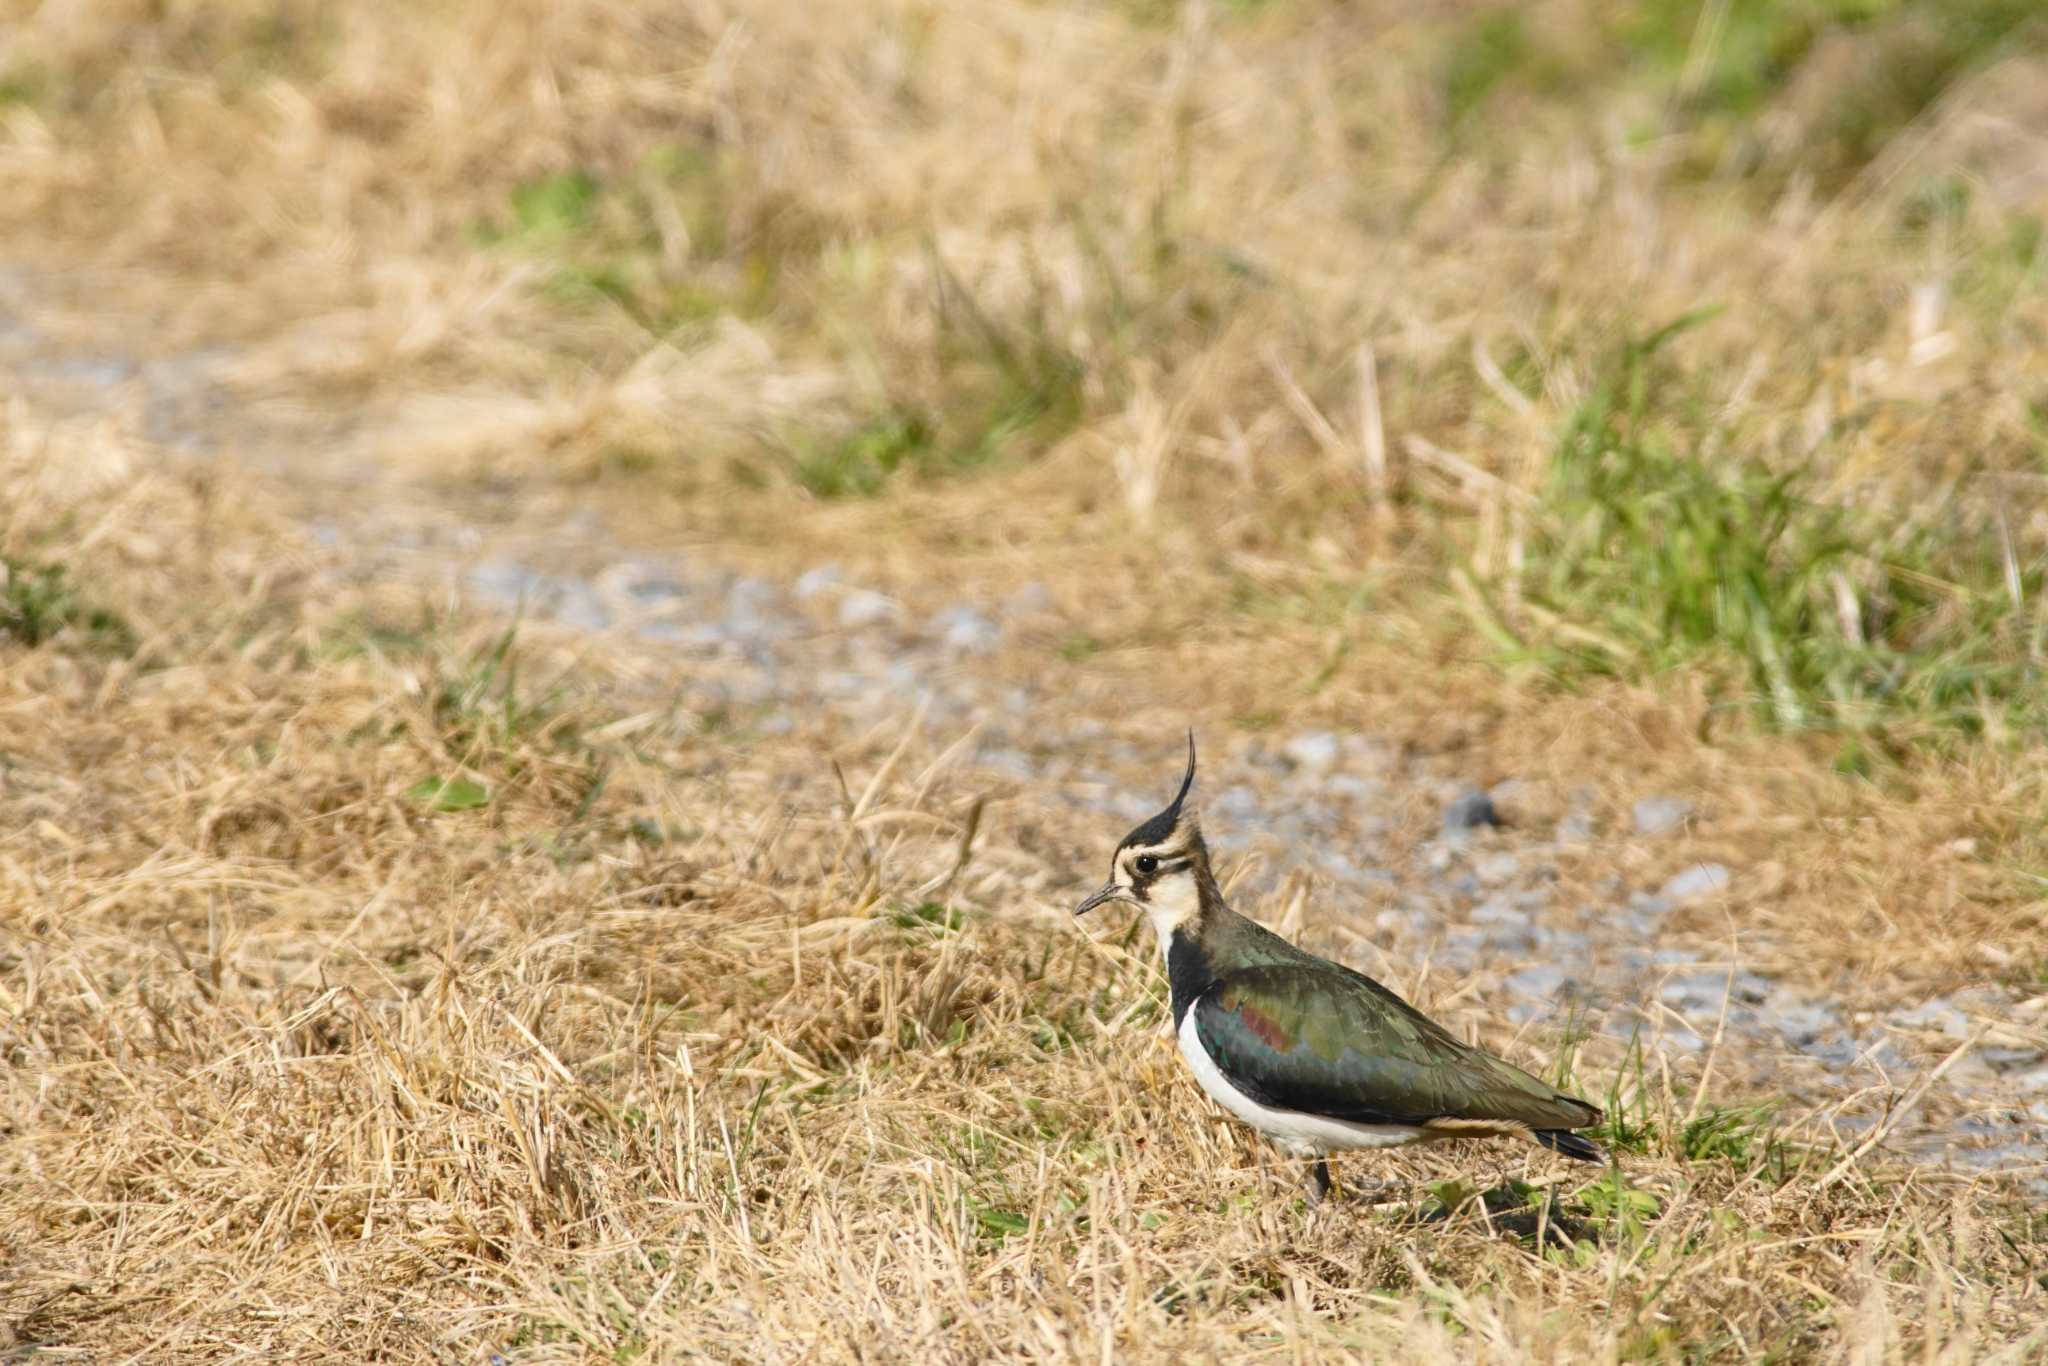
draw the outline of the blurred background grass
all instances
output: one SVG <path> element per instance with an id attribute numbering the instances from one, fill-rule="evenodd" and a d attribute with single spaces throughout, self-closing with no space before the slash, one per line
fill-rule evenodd
<path id="1" fill-rule="evenodd" d="M 0 209 L 23 258 L 53 262 L 85 244 L 130 269 L 107 286 L 160 315 L 167 345 L 264 341 L 252 389 L 392 396 L 433 386 L 519 391 L 501 418 L 433 459 L 629 485 L 732 526 L 785 524 L 793 506 L 872 501 L 870 536 L 912 497 L 947 500 L 988 539 L 1164 540 L 1188 591 L 1243 603 L 1216 564 L 1244 554 L 1316 566 L 1292 596 L 1345 601 L 1372 564 L 1398 564 L 1424 618 L 1448 602 L 1501 662 L 1556 683 L 1690 669 L 1763 725 L 1851 731 L 1845 764 L 1923 742 L 2039 735 L 2048 394 L 2043 375 L 2048 21 L 2022 0 L 1667 0 L 1381 7 L 1263 2 L 860 7 L 435 4 L 398 10 L 245 0 L 215 4 L 17 5 L 0 77 L 12 189 Z"/>

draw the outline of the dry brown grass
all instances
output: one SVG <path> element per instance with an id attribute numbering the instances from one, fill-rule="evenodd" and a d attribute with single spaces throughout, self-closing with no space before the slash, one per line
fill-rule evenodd
<path id="1" fill-rule="evenodd" d="M 1929 44 L 1925 15 L 1829 35 L 1764 117 L 1695 124 L 1650 84 L 1600 80 L 1573 98 L 1512 80 L 1462 124 L 1447 111 L 1442 61 L 1489 8 L 955 4 L 34 4 L 12 0 L 0 93 L 0 218 L 51 346 L 171 354 L 221 344 L 233 406 L 197 420 L 210 447 L 389 469 L 424 522 L 511 483 L 510 521 L 541 539 L 590 508 L 624 544 L 690 545 L 778 576 L 832 558 L 920 609 L 1041 580 L 1053 608 L 971 672 L 1055 678 L 1073 715 L 1145 744 L 1196 716 L 1222 755 L 1269 729 L 1325 725 L 1390 738 L 1447 776 L 1521 779 L 1531 826 L 1588 783 L 1608 824 L 1647 791 L 1694 796 L 1712 818 L 1685 838 L 1560 852 L 1563 899 L 1717 857 L 1742 870 L 1737 896 L 1675 917 L 1671 944 L 1831 995 L 1851 1014 L 1993 983 L 2022 1037 L 2040 1030 L 2042 745 L 2031 731 L 1899 750 L 1865 783 L 1834 777 L 1837 737 L 1768 736 L 1731 711 L 1717 666 L 1563 692 L 1493 668 L 1459 612 L 1451 572 L 1531 639 L 1552 629 L 1517 603 L 1554 440 L 1615 342 L 1709 301 L 1730 307 L 1678 345 L 1730 440 L 1815 469 L 1831 496 L 2035 562 L 2048 542 L 2037 427 L 2048 294 L 2007 236 L 2043 203 L 2048 84 L 2039 45 L 2005 44 L 1853 165 L 1816 150 L 1867 72 Z M 1586 1236 L 1552 1251 L 1473 1204 L 1425 1224 L 1426 1194 L 1310 1215 L 1285 1171 L 1199 1102 L 1158 1030 L 1160 983 L 1141 942 L 1077 935 L 1059 908 L 1119 835 L 1034 781 L 992 781 L 907 710 L 875 728 L 821 710 L 784 736 L 732 732 L 671 696 L 663 659 L 628 641 L 527 624 L 515 708 L 482 678 L 505 626 L 289 529 L 348 487 L 168 460 L 132 394 L 79 422 L 25 387 L 0 421 L 0 554 L 66 568 L 86 611 L 40 645 L 0 638 L 0 1342 L 94 1359 L 1152 1359 L 2022 1361 L 2043 1352 L 2043 1232 L 2006 1182 L 1868 1159 L 1833 1181 L 1835 1096 L 1770 1056 L 1631 1059 L 1590 1039 L 1576 1069 L 1647 1125 L 1624 1182 L 1489 1146 L 1349 1166 L 1414 1182 L 1513 1175 L 1555 1188 Z M 892 414 L 922 414 L 952 451 L 990 436 L 1019 383 L 1054 413 L 975 468 L 895 478 L 883 498 L 819 501 L 808 461 Z M 1559 1057 L 1558 1021 L 1510 1032 L 1499 977 L 1435 973 L 1395 937 L 1384 970 L 1455 1026 L 1536 1065 Z M 1729 1155 L 1687 1155 L 1684 1122 L 1703 1106 L 1783 1096 L 1789 1129 Z M 1528 11 L 1541 51 L 1596 60 L 1612 6 L 1574 0 Z M 485 782 L 484 809 L 434 814 L 403 794 L 425 774 Z M 580 172 L 598 189 L 569 232 L 519 198 Z M 1411 848 L 1437 817 L 1419 789 L 1390 840 Z M 971 808 L 988 797 L 973 859 L 943 890 Z M 1938 1092 L 1913 1117 L 1938 1129 L 1960 1101 Z M 1246 908 L 1279 920 L 1290 885 Z M 1951 179 L 1971 193 L 1923 223 Z"/>
<path id="2" fill-rule="evenodd" d="M 133 659 L 97 650 L 81 627 L 9 658 L 0 710 L 8 840 L 0 848 L 3 923 L 6 1323 L 16 1343 L 87 1349 L 95 1359 L 330 1358 L 688 1359 L 1307 1358 L 1562 1360 L 1679 1354 L 2018 1360 L 2039 1347 L 2036 1233 L 1992 1184 L 1880 1168 L 1825 1186 L 1826 1156 L 1800 1163 L 1760 1137 L 1744 1160 L 1687 1160 L 1673 1145 L 1696 1099 L 1687 1074 L 1633 1072 L 1596 1045 L 1579 1074 L 1649 1117 L 1652 1151 L 1628 1158 L 1627 1189 L 1654 1198 L 1657 1214 L 1580 1233 L 1579 1249 L 1542 1256 L 1472 1206 L 1441 1223 L 1411 1223 L 1422 1195 L 1307 1215 L 1286 1172 L 1197 1099 L 1162 1037 L 1150 956 L 1075 935 L 1058 903 L 1105 833 L 1037 793 L 997 788 L 977 857 L 944 893 L 957 929 L 902 914 L 954 861 L 965 813 L 987 784 L 948 765 L 946 736 L 817 728 L 738 749 L 675 709 L 616 724 L 596 698 L 634 694 L 631 662 L 536 628 L 523 645 L 536 696 L 563 678 L 577 690 L 515 730 L 434 700 L 491 652 L 498 626 L 447 621 L 408 644 L 374 626 L 413 623 L 410 592 L 340 589 L 331 560 L 275 532 L 276 503 L 134 470 L 118 437 L 78 437 L 60 464 L 18 439 L 9 553 L 61 548 L 144 641 Z M 1590 1178 L 1549 1158 L 1484 1148 L 1370 1164 L 1407 1181 L 1517 1173 L 1576 1200 Z M 1541 1058 L 1543 1043 L 1500 1034 L 1489 977 L 1430 988 L 1452 1025 Z M 399 794 L 458 760 L 492 786 L 485 811 L 432 815 Z M 827 753 L 846 768 L 855 809 L 821 766 Z"/>

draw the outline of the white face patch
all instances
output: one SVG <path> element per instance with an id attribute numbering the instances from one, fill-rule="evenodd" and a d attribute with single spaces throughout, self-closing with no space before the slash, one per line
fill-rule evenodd
<path id="1" fill-rule="evenodd" d="M 1199 893 L 1194 870 L 1190 867 L 1157 877 L 1147 889 L 1147 899 L 1143 904 L 1157 937 L 1162 957 L 1166 956 L 1173 931 L 1196 918 L 1200 908 Z"/>
<path id="2" fill-rule="evenodd" d="M 1132 890 L 1131 900 L 1143 908 L 1153 928 L 1164 959 L 1175 930 L 1192 922 L 1200 914 L 1200 894 L 1195 865 L 1183 842 L 1177 839 L 1159 845 L 1125 848 L 1118 857 L 1115 870 L 1118 883 Z"/>

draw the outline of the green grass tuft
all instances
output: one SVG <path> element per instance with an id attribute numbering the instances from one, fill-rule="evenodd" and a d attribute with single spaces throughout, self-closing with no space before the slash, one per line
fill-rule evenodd
<path id="1" fill-rule="evenodd" d="M 36 564 L 0 557 L 0 634 L 31 648 L 71 635 L 96 651 L 124 655 L 134 652 L 136 642 L 133 630 L 118 614 L 91 605 L 79 596 L 64 566 Z"/>
<path id="2" fill-rule="evenodd" d="M 2012 731 L 2040 725 L 2042 563 L 2007 562 L 1981 517 L 1960 506 L 1904 532 L 1884 510 L 1829 502 L 1815 495 L 1806 464 L 1775 469 L 1699 397 L 1699 385 L 1662 354 L 1669 340 L 1709 315 L 1697 312 L 1626 346 L 1565 425 L 1557 445 L 1525 589 L 1533 620 L 1514 636 L 1510 654 L 1564 680 L 1587 674 L 1641 676 L 1692 665 L 1722 677 L 1743 702 L 1779 728 L 1896 729 L 1909 736 Z"/>

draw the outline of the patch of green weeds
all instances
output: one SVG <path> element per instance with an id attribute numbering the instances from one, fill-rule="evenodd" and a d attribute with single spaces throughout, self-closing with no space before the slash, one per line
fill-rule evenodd
<path id="1" fill-rule="evenodd" d="M 1690 1162 L 1724 1161 L 1744 1171 L 1760 1171 L 1781 1185 L 1801 1167 L 1806 1153 L 1781 1139 L 1772 1125 L 1778 1108 L 1774 1102 L 1741 1106 L 1712 1106 L 1686 1123 L 1677 1136 L 1677 1149 Z"/>
<path id="2" fill-rule="evenodd" d="M 993 461 L 1012 441 L 1027 440 L 1042 449 L 1072 429 L 1084 414 L 1082 386 L 1086 372 L 1081 360 L 1057 338 L 1055 291 L 1049 279 L 1034 270 L 1030 307 L 1020 319 L 997 320 L 927 239 L 926 256 L 938 289 L 941 365 L 966 397 L 944 420 L 951 428 L 947 463 L 956 468 L 970 468 Z M 1113 284 L 1103 292 L 1112 313 L 1129 308 L 1125 297 Z M 1099 272 L 1105 268 L 1099 253 L 1089 257 Z"/>
<path id="3" fill-rule="evenodd" d="M 1588 1132 L 1614 1153 L 1643 1153 L 1648 1151 L 1655 1133 L 1655 1125 L 1650 1109 L 1650 1089 L 1646 1083 L 1645 1055 L 1641 1037 L 1639 1033 L 1631 1036 L 1621 1063 L 1614 1071 L 1602 1106 L 1602 1123 Z"/>
<path id="4" fill-rule="evenodd" d="M 28 65 L 17 65 L 0 72 L 0 105 L 36 105 L 44 99 L 49 85 L 49 78 L 41 68 Z"/>
<path id="5" fill-rule="evenodd" d="M 1117 0 L 1115 8 L 1132 22 L 1152 26 L 1166 26 L 1177 22 L 1191 0 Z M 1226 14 L 1238 17 L 1248 17 L 1279 6 L 1284 0 L 1221 0 L 1217 7 Z"/>
<path id="6" fill-rule="evenodd" d="M 1528 61 L 1531 47 L 1520 12 L 1513 8 L 1496 8 L 1484 12 L 1454 34 L 1442 66 L 1440 82 L 1448 122 L 1455 127 L 1500 84 Z"/>
<path id="7" fill-rule="evenodd" d="M 929 933 L 936 937 L 958 932 L 964 925 L 964 915 L 959 909 L 935 902 L 926 902 L 913 907 L 898 907 L 890 913 L 892 923 L 902 929 Z"/>
<path id="8" fill-rule="evenodd" d="M 1727 1107 L 1712 1106 L 1685 1123 L 1678 1137 L 1678 1150 L 1689 1162 L 1726 1161 L 1738 1166 L 1748 1166 L 1754 1156 L 1771 1142 L 1769 1125 L 1776 1108 L 1770 1104 Z"/>
<path id="9" fill-rule="evenodd" d="M 1813 175 L 1825 191 L 1841 187 L 1963 77 L 2014 46 L 2048 44 L 2048 27 L 2036 0 L 1726 0 L 1644 0 L 1610 8 L 1594 30 L 1565 47 L 1544 41 L 1524 19 L 1524 7 L 1490 7 L 1453 27 L 1445 38 L 1438 79 L 1449 124 L 1454 131 L 1503 89 L 1536 94 L 1566 112 L 1586 102 L 1588 88 L 1636 85 L 1660 96 L 1660 114 L 1639 131 L 1642 138 L 1684 137 L 1679 168 L 1692 176 L 1758 177 L 1766 190 L 1776 191 L 1795 170 Z M 1765 116 L 1775 111 L 1790 117 L 1779 124 L 1798 130 L 1787 146 L 1767 146 L 1756 132 Z"/>
<path id="10" fill-rule="evenodd" d="M 518 233 L 530 244 L 560 240 L 591 225 L 600 192 L 599 182 L 588 172 L 578 169 L 530 180 L 515 187 L 510 193 L 510 205 Z"/>
<path id="11" fill-rule="evenodd" d="M 890 476 L 906 466 L 914 468 L 932 463 L 936 432 L 929 420 L 915 411 L 889 410 L 833 440 L 798 444 L 791 454 L 796 480 L 817 498 L 873 496 L 882 491 Z"/>
<path id="12" fill-rule="evenodd" d="M 131 655 L 137 644 L 133 630 L 120 615 L 93 605 L 80 596 L 63 565 L 37 564 L 8 557 L 0 559 L 0 635 L 32 648 L 64 638 L 75 639 L 97 653 Z"/>
<path id="13" fill-rule="evenodd" d="M 481 808 L 489 803 L 489 791 L 481 784 L 469 779 L 430 776 L 409 787 L 403 795 L 435 812 L 460 812 Z"/>
<path id="14" fill-rule="evenodd" d="M 571 743 L 576 737 L 563 726 L 557 697 L 535 697 L 521 683 L 519 658 L 516 647 L 518 627 L 516 621 L 485 647 L 451 667 L 437 668 L 428 704 L 437 735 L 446 752 L 466 763 L 508 756 L 522 744 L 546 740 L 558 745 Z"/>
<path id="15" fill-rule="evenodd" d="M 1768 171 L 1774 184 L 1795 164 L 1816 175 L 1825 189 L 1835 187 L 1870 163 L 1891 139 L 1923 114 L 1963 75 L 1987 60 L 2040 13 L 2032 0 L 1733 0 L 1706 23 L 1696 0 L 1652 0 L 1635 8 L 1619 34 L 1631 57 L 1657 67 L 1674 87 L 1679 112 L 1696 140 L 1689 164 L 1700 173 L 1732 167 L 1740 172 Z M 1782 165 L 1732 153 L 1751 137 L 1757 116 L 1811 77 L 1826 82 L 1825 99 L 1806 91 L 1802 101 L 1815 112 L 1805 118 L 1797 147 Z M 1853 61 L 1829 60 L 1830 39 L 1857 42 Z"/>
<path id="16" fill-rule="evenodd" d="M 1604 1234 L 1611 1241 L 1635 1245 L 1648 1235 L 1651 1224 L 1662 1210 L 1662 1200 L 1655 1193 L 1632 1186 L 1620 1167 L 1610 1167 L 1603 1176 L 1580 1191 L 1578 1197 L 1591 1218 L 1604 1225 Z"/>
<path id="17" fill-rule="evenodd" d="M 986 1241 L 999 1243 L 1009 1238 L 1030 1231 L 1030 1221 L 1028 1215 L 1021 1211 L 1007 1206 L 983 1203 L 970 1197 L 967 1202 L 969 1212 L 975 1220 L 979 1234 Z"/>
<path id="18" fill-rule="evenodd" d="M 601 302 L 618 307 L 651 332 L 662 334 L 724 314 L 757 318 L 775 305 L 785 263 L 814 246 L 817 234 L 805 216 L 765 195 L 746 194 L 744 163 L 684 144 L 657 147 L 628 172 L 601 176 L 581 166 L 522 182 L 510 191 L 504 210 L 473 226 L 471 237 L 482 248 L 523 252 L 549 263 L 545 292 L 569 307 Z"/>
<path id="19" fill-rule="evenodd" d="M 1902 729 L 1910 735 L 1983 732 L 1992 716 L 2010 730 L 2040 723 L 2043 562 L 2005 560 L 1994 538 L 1964 530 L 1964 516 L 1924 517 L 1906 531 L 1877 511 L 1823 502 L 1812 495 L 1804 464 L 1780 471 L 1746 449 L 1745 433 L 1727 425 L 1696 382 L 1663 355 L 1668 341 L 1709 314 L 1697 312 L 1624 347 L 1561 432 L 1523 587 L 1533 622 L 1519 633 L 1484 611 L 1476 622 L 1515 658 L 1564 681 L 1592 673 L 1636 677 L 1692 666 L 1734 683 L 1740 700 L 1778 728 Z"/>

